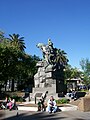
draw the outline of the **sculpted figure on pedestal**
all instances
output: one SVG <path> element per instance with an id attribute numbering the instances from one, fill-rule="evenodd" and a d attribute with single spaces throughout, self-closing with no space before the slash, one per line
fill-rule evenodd
<path id="1" fill-rule="evenodd" d="M 48 40 L 48 44 L 39 43 L 36 45 L 42 52 L 43 56 L 43 60 L 38 62 L 37 64 L 38 70 L 35 76 L 34 75 L 34 79 L 36 84 L 35 86 L 45 86 L 46 84 L 50 84 L 45 81 L 48 81 L 53 80 L 53 76 L 52 73 L 53 73 L 57 74 L 54 72 L 64 68 L 65 65 L 67 64 L 68 60 L 66 57 L 66 54 L 63 50 L 59 49 L 53 47 L 53 44 L 51 40 L 49 38 Z"/>

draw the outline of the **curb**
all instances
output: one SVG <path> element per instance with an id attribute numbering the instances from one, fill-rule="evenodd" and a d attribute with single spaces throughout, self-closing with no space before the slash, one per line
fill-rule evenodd
<path id="1" fill-rule="evenodd" d="M 31 111 L 36 111 L 34 112 L 38 111 L 38 108 L 36 107 L 28 107 L 22 106 L 18 106 L 18 110 Z"/>

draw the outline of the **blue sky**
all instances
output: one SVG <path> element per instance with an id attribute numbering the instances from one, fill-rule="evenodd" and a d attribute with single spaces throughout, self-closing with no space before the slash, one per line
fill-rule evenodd
<path id="1" fill-rule="evenodd" d="M 54 44 L 54 47 L 59 48 L 65 51 L 69 60 L 69 64 L 73 67 L 80 67 L 79 63 L 82 58 L 90 58 L 89 48 L 90 44 L 90 0 L 0 0 L 0 30 L 3 30 L 8 37 L 8 34 L 17 33 L 25 37 L 26 53 L 33 55 L 35 54 L 36 55 L 41 57 L 42 55 L 41 51 L 36 47 L 36 44 L 40 42 L 47 44 L 48 38 L 50 38 Z"/>

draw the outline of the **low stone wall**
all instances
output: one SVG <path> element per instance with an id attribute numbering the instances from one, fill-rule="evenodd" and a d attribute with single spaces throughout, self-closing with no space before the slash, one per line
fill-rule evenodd
<path id="1" fill-rule="evenodd" d="M 78 105 L 78 109 L 81 111 L 86 112 L 90 111 L 90 96 L 85 97 L 81 98 L 81 99 Z"/>
<path id="2" fill-rule="evenodd" d="M 20 92 L 16 91 L 18 92 L 6 92 L 2 93 L 6 95 L 4 96 L 10 96 L 10 97 L 14 96 L 18 96 L 21 97 L 25 95 L 25 92 Z"/>

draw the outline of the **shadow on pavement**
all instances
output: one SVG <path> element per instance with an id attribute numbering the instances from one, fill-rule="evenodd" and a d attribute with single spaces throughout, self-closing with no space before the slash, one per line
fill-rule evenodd
<path id="1" fill-rule="evenodd" d="M 5 115 L 0 109 L 0 118 Z"/>
<path id="2" fill-rule="evenodd" d="M 43 112 L 33 113 L 28 112 L 26 113 L 14 116 L 13 116 L 2 120 L 58 120 L 66 118 L 67 117 L 62 117 L 58 116 L 58 113 L 53 113 L 51 114 Z M 59 114 L 60 114 L 60 113 L 59 112 Z M 31 115 L 30 116 L 30 114 L 31 114 Z"/>

